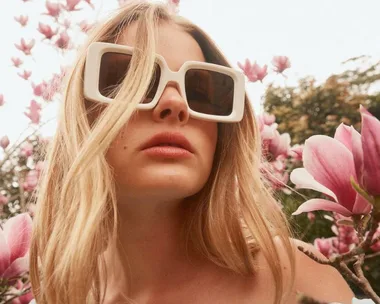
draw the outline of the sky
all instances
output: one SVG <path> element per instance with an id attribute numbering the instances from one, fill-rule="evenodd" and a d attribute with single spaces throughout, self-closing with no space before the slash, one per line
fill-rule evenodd
<path id="1" fill-rule="evenodd" d="M 257 112 L 261 112 L 261 100 L 266 87 L 269 83 L 274 82 L 278 85 L 296 85 L 300 78 L 313 75 L 320 83 L 333 73 L 337 73 L 343 70 L 342 62 L 352 57 L 369 54 L 375 58 L 380 58 L 380 33 L 378 25 L 378 13 L 380 9 L 380 1 L 376 0 L 236 0 L 181 0 L 179 13 L 203 28 L 211 36 L 226 55 L 230 62 L 237 68 L 237 62 L 243 62 L 247 58 L 261 65 L 268 64 L 269 74 L 262 83 L 246 83 L 247 91 Z M 3 0 L 0 5 L 0 31 L 2 42 L 0 46 L 0 94 L 4 95 L 6 103 L 0 110 L 0 138 L 6 134 L 12 142 L 35 129 L 29 125 L 29 120 L 23 113 L 33 97 L 30 83 L 20 78 L 11 63 L 10 57 L 24 56 L 14 46 L 23 36 L 27 40 L 34 38 L 38 39 L 32 57 L 25 61 L 25 68 L 33 71 L 31 79 L 36 83 L 49 78 L 53 72 L 58 72 L 61 64 L 70 62 L 76 56 L 74 51 L 66 59 L 39 41 L 42 37 L 36 30 L 39 22 L 49 23 L 49 18 L 40 14 L 45 11 L 44 0 L 35 0 L 25 3 L 21 0 Z M 118 5 L 116 0 L 92 0 L 95 6 L 93 11 L 85 2 L 79 5 L 83 10 L 68 18 L 74 23 L 84 19 L 94 20 L 105 16 Z M 54 134 L 55 118 L 58 107 L 58 102 L 43 105 L 43 121 L 51 121 L 42 128 L 43 134 L 47 136 Z M 285 72 L 286 78 L 271 71 L 271 59 L 277 55 L 289 56 L 292 67 Z M 29 25 L 24 29 L 14 20 L 14 16 L 29 15 Z M 72 36 L 79 44 L 85 37 L 76 31 Z"/>

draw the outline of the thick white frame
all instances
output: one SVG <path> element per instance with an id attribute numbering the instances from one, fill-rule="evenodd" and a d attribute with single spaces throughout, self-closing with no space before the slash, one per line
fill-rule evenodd
<path id="1" fill-rule="evenodd" d="M 243 73 L 235 69 L 215 64 L 196 61 L 188 61 L 184 63 L 178 72 L 171 71 L 162 55 L 156 54 L 156 62 L 160 65 L 161 71 L 161 75 L 160 80 L 155 97 L 149 104 L 139 104 L 136 109 L 146 110 L 153 109 L 157 104 L 168 82 L 173 81 L 178 83 L 181 96 L 186 102 L 190 116 L 204 120 L 222 122 L 237 122 L 241 121 L 244 113 L 245 93 L 245 78 Z M 221 116 L 201 113 L 194 111 L 190 108 L 186 99 L 185 86 L 185 75 L 186 71 L 193 68 L 196 69 L 201 69 L 213 71 L 225 74 L 232 78 L 234 82 L 234 91 L 232 111 L 230 115 L 226 116 Z M 94 42 L 88 47 L 84 76 L 84 95 L 88 100 L 106 103 L 112 102 L 112 99 L 101 95 L 99 91 L 99 78 L 101 59 L 104 53 L 111 52 L 115 52 L 129 54 L 133 54 L 133 47 L 118 44 L 99 42 Z"/>

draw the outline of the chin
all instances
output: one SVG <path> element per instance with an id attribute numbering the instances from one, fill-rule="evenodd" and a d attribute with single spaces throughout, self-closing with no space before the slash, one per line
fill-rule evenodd
<path id="1" fill-rule="evenodd" d="M 139 178 L 135 176 L 132 185 L 130 182 L 126 188 L 130 189 L 135 193 L 148 194 L 149 196 L 162 197 L 169 197 L 179 199 L 188 197 L 193 195 L 199 192 L 203 187 L 207 180 L 207 178 L 200 176 L 196 174 L 169 174 L 166 172 L 161 172 L 160 175 L 153 174 L 149 175 Z"/>

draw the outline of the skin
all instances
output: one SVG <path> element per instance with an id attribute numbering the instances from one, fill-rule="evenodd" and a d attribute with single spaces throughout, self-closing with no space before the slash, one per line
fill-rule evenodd
<path id="1" fill-rule="evenodd" d="M 157 105 L 153 110 L 137 112 L 129 124 L 122 129 L 111 145 L 106 156 L 110 166 L 114 169 L 118 192 L 118 202 L 121 221 L 119 239 L 123 252 L 132 263 L 128 265 L 124 255 L 118 255 L 115 245 L 109 247 L 105 253 L 106 264 L 108 269 L 106 303 L 125 303 L 122 296 L 128 288 L 128 296 L 140 304 L 203 303 L 271 303 L 274 293 L 273 282 L 268 265 L 260 252 L 257 257 L 259 268 L 255 277 L 241 277 L 208 261 L 191 251 L 187 256 L 181 245 L 179 231 L 182 221 L 184 203 L 191 203 L 188 197 L 200 191 L 208 179 L 212 166 L 217 139 L 217 123 L 197 120 L 190 117 L 184 100 L 178 90 L 176 83 L 168 83 Z M 317 299 L 333 302 L 351 303 L 353 294 L 339 273 L 329 266 L 321 266 L 298 251 L 297 256 L 297 265 L 296 284 L 289 303 L 296 303 L 296 291 L 302 291 Z M 205 61 L 203 53 L 196 41 L 189 35 L 176 26 L 169 24 L 162 24 L 159 28 L 157 52 L 165 58 L 171 70 L 176 71 L 188 60 Z M 165 131 L 179 131 L 190 141 L 196 151 L 190 159 L 167 160 L 150 158 L 137 149 L 153 135 Z M 117 43 L 134 46 L 136 25 L 132 24 Z M 289 266 L 281 252 L 281 260 L 286 277 Z M 124 275 L 128 271 L 131 277 L 131 281 L 128 287 Z M 315 249 L 311 248 L 315 253 L 321 255 Z"/>

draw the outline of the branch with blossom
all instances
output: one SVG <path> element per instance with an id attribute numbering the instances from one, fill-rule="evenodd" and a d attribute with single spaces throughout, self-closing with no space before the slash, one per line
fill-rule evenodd
<path id="1" fill-rule="evenodd" d="M 365 257 L 369 250 L 376 251 L 380 245 L 378 241 L 380 216 L 380 156 L 380 122 L 361 106 L 360 111 L 362 119 L 362 127 L 361 134 L 352 127 L 341 124 L 336 131 L 334 138 L 321 135 L 315 135 L 306 140 L 303 152 L 303 160 L 304 168 L 296 168 L 291 174 L 290 178 L 297 188 L 310 189 L 318 191 L 324 194 L 327 198 L 311 199 L 302 204 L 292 215 L 319 210 L 336 212 L 338 236 L 343 230 L 346 238 L 344 245 L 348 243 L 353 246 L 341 248 L 340 239 L 333 238 L 322 240 L 316 240 L 316 245 L 321 248 L 328 260 L 322 261 L 303 248 L 299 247 L 304 253 L 320 263 L 332 265 L 358 286 L 371 299 L 376 303 L 380 304 L 380 297 L 374 291 L 365 276 L 362 268 Z M 353 262 L 353 271 L 348 266 L 349 262 Z"/>

